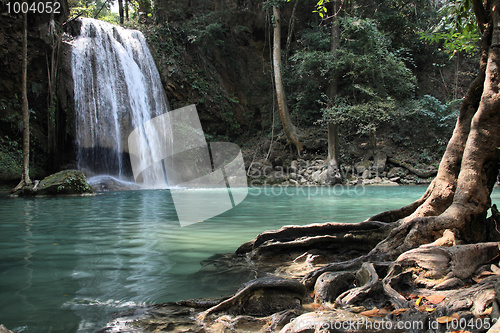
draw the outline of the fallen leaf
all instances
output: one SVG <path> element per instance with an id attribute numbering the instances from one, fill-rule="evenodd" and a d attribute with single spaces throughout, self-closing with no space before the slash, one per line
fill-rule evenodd
<path id="1" fill-rule="evenodd" d="M 437 318 L 437 322 L 441 324 L 444 324 L 450 322 L 454 320 L 456 320 L 456 318 L 449 316 L 444 316 Z"/>
<path id="2" fill-rule="evenodd" d="M 422 302 L 423 296 L 420 296 L 417 300 L 415 304 L 416 304 L 417 307 L 420 306 L 421 302 Z"/>
<path id="3" fill-rule="evenodd" d="M 410 294 L 412 293 L 408 294 L 401 294 L 407 299 L 413 299 L 418 298 L 418 296 L 414 294 Z"/>
<path id="4" fill-rule="evenodd" d="M 496 274 L 490 271 L 484 271 L 480 273 L 477 277 L 478 278 L 485 277 L 493 275 L 497 275 Z"/>
<path id="5" fill-rule="evenodd" d="M 323 306 L 321 304 L 315 303 L 311 303 L 307 304 L 304 304 L 303 307 L 308 310 L 323 310 Z"/>
<path id="6" fill-rule="evenodd" d="M 438 304 L 442 302 L 446 297 L 447 296 L 437 294 L 433 294 L 435 295 L 425 296 L 425 297 L 428 302 L 429 303 L 434 304 Z"/>
<path id="7" fill-rule="evenodd" d="M 379 314 L 379 309 L 375 308 L 370 310 L 364 311 L 358 314 L 370 317 L 372 317 Z"/>
<path id="8" fill-rule="evenodd" d="M 432 312 L 436 310 L 436 308 L 427 306 L 426 305 L 422 305 L 418 307 L 418 310 L 422 312 L 428 312 L 428 313 Z"/>
<path id="9" fill-rule="evenodd" d="M 400 308 L 402 309 L 397 309 L 392 311 L 392 313 L 394 316 L 398 316 L 398 315 L 407 311 L 411 309 L 408 308 Z"/>
<path id="10" fill-rule="evenodd" d="M 479 278 L 473 277 L 472 280 L 477 283 L 479 283 L 485 278 Z"/>
<path id="11" fill-rule="evenodd" d="M 310 297 L 313 298 L 315 297 L 315 291 L 313 291 L 310 293 Z"/>

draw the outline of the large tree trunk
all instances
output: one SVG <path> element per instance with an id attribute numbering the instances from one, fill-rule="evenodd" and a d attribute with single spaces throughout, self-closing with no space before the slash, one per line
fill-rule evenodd
<path id="1" fill-rule="evenodd" d="M 458 237 L 468 242 L 484 241 L 487 236 L 485 224 L 487 211 L 491 205 L 490 194 L 497 179 L 499 167 L 500 127 L 500 1 L 496 0 L 491 3 L 490 26 L 483 35 L 482 55 L 480 73 L 471 85 L 462 105 L 455 129 L 442 160 L 437 175 L 422 198 L 412 204 L 397 211 L 386 212 L 375 216 L 368 220 L 383 220 L 388 222 L 400 219 L 400 226 L 394 230 L 392 234 L 373 251 L 396 255 L 425 243 L 431 242 L 446 229 L 452 229 Z"/>
<path id="2" fill-rule="evenodd" d="M 299 139 L 297 130 L 291 121 L 287 105 L 285 92 L 283 86 L 281 72 L 281 18 L 279 9 L 277 6 L 273 6 L 274 27 L 273 44 L 273 65 L 275 81 L 275 87 L 281 121 L 288 141 L 294 143 L 299 155 L 303 149 L 303 145 Z"/>
<path id="3" fill-rule="evenodd" d="M 21 82 L 22 86 L 22 108 L 23 130 L 23 160 L 22 177 L 20 182 L 13 191 L 21 188 L 24 186 L 31 184 L 29 173 L 29 142 L 30 138 L 29 117 L 29 111 L 27 95 L 27 15 L 26 12 L 23 16 L 23 29 L 22 52 L 22 78 Z"/>

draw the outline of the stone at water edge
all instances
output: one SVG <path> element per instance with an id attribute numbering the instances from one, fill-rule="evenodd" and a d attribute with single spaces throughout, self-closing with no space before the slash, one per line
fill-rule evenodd
<path id="1" fill-rule="evenodd" d="M 77 170 L 64 170 L 51 175 L 45 178 L 41 181 L 36 189 L 36 195 L 55 194 L 76 194 L 93 193 L 93 191 L 89 184 L 87 183 L 85 175 L 81 171 Z"/>
<path id="2" fill-rule="evenodd" d="M 11 195 L 15 196 L 51 195 L 59 195 L 82 194 L 89 194 L 93 193 L 91 186 L 87 183 L 85 175 L 80 170 L 64 170 L 48 176 L 39 182 L 34 181 L 34 185 L 20 189 L 22 190 L 16 191 Z"/>

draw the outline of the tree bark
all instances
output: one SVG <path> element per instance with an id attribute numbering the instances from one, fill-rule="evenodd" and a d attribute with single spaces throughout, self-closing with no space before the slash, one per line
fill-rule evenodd
<path id="1" fill-rule="evenodd" d="M 329 183 L 333 184 L 342 183 L 342 178 L 340 170 L 340 157 L 339 134 L 339 125 L 335 123 L 328 123 L 327 127 L 328 131 L 327 133 L 328 137 L 328 170 L 327 174 Z"/>
<path id="2" fill-rule="evenodd" d="M 281 18 L 279 9 L 277 6 L 273 6 L 274 25 L 273 46 L 273 65 L 275 81 L 275 87 L 281 121 L 288 141 L 293 143 L 295 146 L 299 155 L 300 155 L 303 149 L 303 145 L 299 139 L 297 129 L 291 121 L 287 105 L 285 92 L 283 86 L 281 72 Z"/>
<path id="3" fill-rule="evenodd" d="M 125 17 L 126 21 L 129 21 L 129 0 L 125 0 Z"/>
<path id="4" fill-rule="evenodd" d="M 296 17 L 296 11 L 299 0 L 296 0 L 293 7 L 292 11 L 288 28 L 288 34 L 285 49 L 285 59 L 288 59 L 293 34 L 295 25 Z"/>
<path id="5" fill-rule="evenodd" d="M 123 0 L 118 0 L 119 14 L 120 20 L 120 24 L 123 24 L 124 22 L 124 15 Z"/>
<path id="6" fill-rule="evenodd" d="M 22 52 L 22 93 L 22 108 L 23 130 L 23 160 L 22 177 L 20 183 L 15 187 L 14 191 L 23 187 L 31 184 L 29 173 L 29 159 L 30 161 L 29 150 L 30 131 L 29 124 L 29 111 L 27 95 L 27 15 L 28 14 L 24 13 L 22 18 L 23 22 L 23 29 Z"/>
<path id="7" fill-rule="evenodd" d="M 499 169 L 500 121 L 500 0 L 494 0 L 490 6 L 489 27 L 483 35 L 482 56 L 479 75 L 472 83 L 463 102 L 454 132 L 442 160 L 436 177 L 420 200 L 421 204 L 415 207 L 414 211 L 406 209 L 407 216 L 393 215 L 400 220 L 400 225 L 382 242 L 374 249 L 374 253 L 396 256 L 410 249 L 432 241 L 441 235 L 444 230 L 451 229 L 465 242 L 478 242 L 486 240 L 486 214 L 491 205 L 490 195 L 497 178 Z M 368 220 L 384 219 L 382 214 Z M 393 212 L 385 212 L 385 217 L 390 216 Z"/>

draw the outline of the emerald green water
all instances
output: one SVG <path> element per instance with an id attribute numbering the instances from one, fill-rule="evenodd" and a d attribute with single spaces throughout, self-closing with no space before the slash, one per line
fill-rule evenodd
<path id="1" fill-rule="evenodd" d="M 199 297 L 214 297 L 227 294 L 236 289 L 241 281 L 230 276 L 204 276 L 198 273 L 201 261 L 217 253 L 229 253 L 264 230 L 275 229 L 285 225 L 334 221 L 343 222 L 359 222 L 379 212 L 407 204 L 421 196 L 426 187 L 403 187 L 297 188 L 251 188 L 247 197 L 239 206 L 217 217 L 183 228 L 179 226 L 170 193 L 166 190 L 113 192 L 87 197 L 6 198 L 0 195 L 0 322 L 10 329 L 22 332 L 49 332 L 53 333 L 94 332 L 110 321 L 113 313 L 133 306 Z"/>

